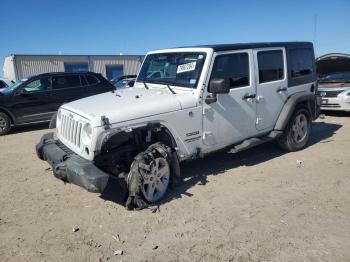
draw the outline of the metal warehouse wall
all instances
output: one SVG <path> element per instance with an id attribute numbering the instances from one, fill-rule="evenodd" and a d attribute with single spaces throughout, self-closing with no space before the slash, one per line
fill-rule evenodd
<path id="1" fill-rule="evenodd" d="M 65 70 L 64 63 L 88 63 L 91 71 L 101 74 L 106 77 L 106 65 L 122 65 L 124 70 L 124 74 L 137 74 L 142 62 L 143 56 L 129 55 L 64 55 L 13 55 L 6 58 L 7 60 L 6 69 L 4 63 L 4 76 L 9 78 L 15 80 L 18 80 L 30 76 L 50 72 L 64 72 Z"/>
<path id="2" fill-rule="evenodd" d="M 137 74 L 141 65 L 143 57 L 141 56 L 91 56 L 90 59 L 90 70 L 97 73 L 100 73 L 106 77 L 106 65 L 122 65 L 124 70 L 124 74 L 126 75 L 131 74 Z"/>

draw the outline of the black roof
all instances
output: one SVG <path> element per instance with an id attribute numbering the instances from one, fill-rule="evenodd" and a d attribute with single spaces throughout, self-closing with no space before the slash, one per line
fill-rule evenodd
<path id="1" fill-rule="evenodd" d="M 246 43 L 226 44 L 205 45 L 195 46 L 191 46 L 192 48 L 199 47 L 207 48 L 211 48 L 215 51 L 224 51 L 233 50 L 248 49 L 259 48 L 280 47 L 292 48 L 299 47 L 311 47 L 313 46 L 311 42 L 264 42 L 262 43 Z"/>
<path id="2" fill-rule="evenodd" d="M 68 75 L 85 74 L 90 74 L 99 75 L 101 74 L 89 71 L 83 71 L 79 72 L 51 72 L 45 73 L 34 75 L 32 75 L 24 78 L 28 78 L 28 79 L 40 76 L 40 77 L 44 76 L 48 76 L 63 75 Z"/>

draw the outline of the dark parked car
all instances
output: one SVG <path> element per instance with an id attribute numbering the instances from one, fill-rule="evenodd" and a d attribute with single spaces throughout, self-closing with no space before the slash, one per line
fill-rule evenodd
<path id="1" fill-rule="evenodd" d="M 123 75 L 125 76 L 120 76 L 112 79 L 111 82 L 117 89 L 121 89 L 127 87 L 132 87 L 134 84 L 137 76 L 135 75 Z"/>
<path id="2" fill-rule="evenodd" d="M 17 82 L 10 86 L 0 90 L 0 135 L 5 135 L 10 131 L 11 126 L 27 124 L 31 123 L 49 121 L 62 104 L 86 97 L 114 90 L 115 88 L 110 82 L 105 79 L 102 75 L 90 72 L 80 72 L 78 73 L 48 73 L 35 76 Z"/>

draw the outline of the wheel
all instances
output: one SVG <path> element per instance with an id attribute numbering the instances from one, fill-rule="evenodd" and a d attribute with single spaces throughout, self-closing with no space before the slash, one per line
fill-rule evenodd
<path id="1" fill-rule="evenodd" d="M 11 128 L 11 121 L 8 115 L 2 112 L 0 112 L 0 136 L 8 134 Z"/>
<path id="2" fill-rule="evenodd" d="M 284 131 L 284 133 L 278 140 L 279 145 L 284 149 L 288 151 L 297 151 L 305 148 L 308 142 L 310 136 L 311 130 L 311 116 L 310 111 L 304 108 L 296 109 Z"/>
<path id="3" fill-rule="evenodd" d="M 171 175 L 170 159 L 171 153 L 170 148 L 161 143 L 157 143 L 152 145 L 145 151 L 137 155 L 131 166 L 130 171 L 126 179 L 129 195 L 126 205 L 127 209 L 132 209 L 132 205 L 140 209 L 145 207 L 146 203 L 145 202 L 154 203 L 162 199 L 166 193 L 169 186 Z M 144 199 L 144 203 L 140 198 L 140 197 Z"/>
<path id="4" fill-rule="evenodd" d="M 169 184 L 170 178 L 170 168 L 167 160 L 162 157 L 158 157 L 153 160 L 150 166 L 151 167 L 149 172 L 145 172 L 143 176 L 143 181 L 141 189 L 143 196 L 147 201 L 152 203 L 160 200 L 165 194 L 167 190 Z"/>

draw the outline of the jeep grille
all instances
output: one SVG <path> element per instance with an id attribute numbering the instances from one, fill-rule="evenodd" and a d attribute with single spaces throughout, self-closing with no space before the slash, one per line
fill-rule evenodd
<path id="1" fill-rule="evenodd" d="M 60 139 L 72 146 L 78 148 L 79 150 L 80 146 L 80 140 L 83 124 L 80 122 L 76 121 L 73 117 L 68 115 L 62 114 L 60 129 L 58 130 L 60 137 Z"/>

